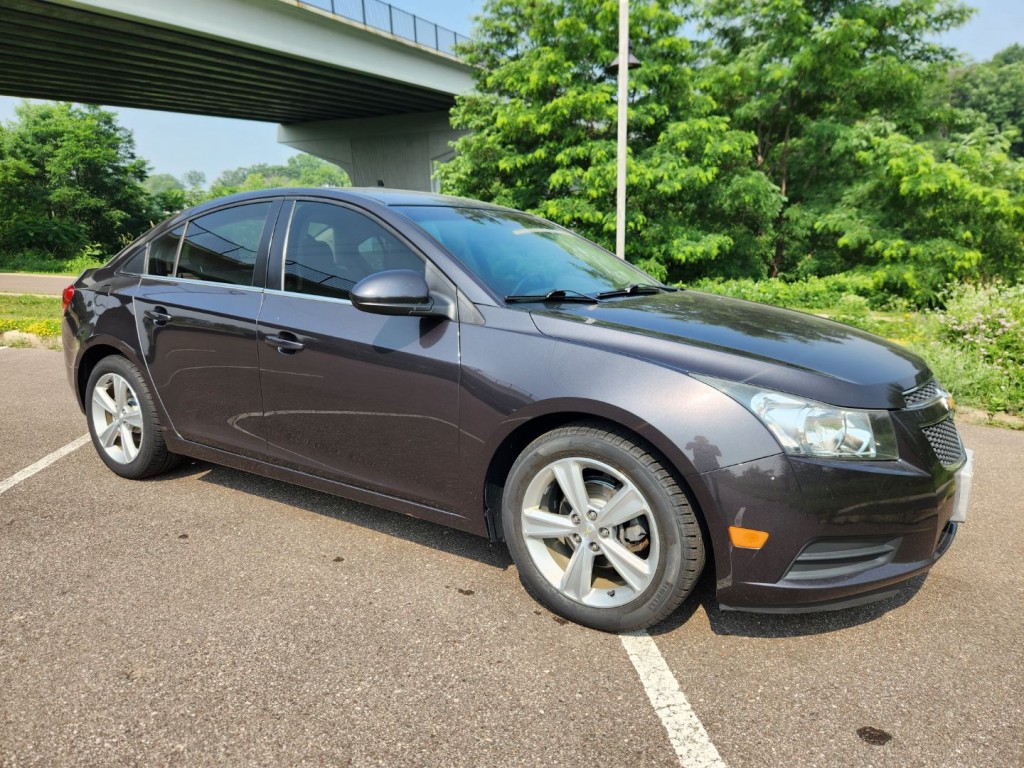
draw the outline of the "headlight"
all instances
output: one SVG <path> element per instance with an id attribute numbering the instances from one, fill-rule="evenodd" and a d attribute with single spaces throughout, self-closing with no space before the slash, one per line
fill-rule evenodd
<path id="1" fill-rule="evenodd" d="M 754 386 L 703 376 L 694 377 L 720 390 L 746 407 L 765 424 L 788 454 L 792 455 L 834 459 L 893 460 L 899 458 L 894 429 L 888 412 L 842 408 Z"/>

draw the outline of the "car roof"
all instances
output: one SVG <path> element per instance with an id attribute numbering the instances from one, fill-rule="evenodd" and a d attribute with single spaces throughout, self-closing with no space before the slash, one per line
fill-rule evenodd
<path id="1" fill-rule="evenodd" d="M 312 196 L 336 199 L 342 201 L 369 201 L 387 206 L 462 207 L 484 208 L 498 210 L 511 210 L 493 204 L 471 199 L 426 192 L 375 187 L 287 187 L 238 193 L 206 201 L 183 212 L 173 218 L 179 218 L 184 213 L 190 217 L 205 210 L 236 202 L 282 196 Z"/>

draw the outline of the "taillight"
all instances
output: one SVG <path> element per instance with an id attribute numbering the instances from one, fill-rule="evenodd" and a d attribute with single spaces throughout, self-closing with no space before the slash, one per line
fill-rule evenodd
<path id="1" fill-rule="evenodd" d="M 74 296 L 75 291 L 75 287 L 73 284 L 68 286 L 63 290 L 62 297 L 62 314 L 66 312 Z"/>

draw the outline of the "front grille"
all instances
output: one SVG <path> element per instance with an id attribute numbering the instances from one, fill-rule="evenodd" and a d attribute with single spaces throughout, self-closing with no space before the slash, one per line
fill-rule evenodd
<path id="1" fill-rule="evenodd" d="M 952 400 L 948 394 L 934 379 L 921 387 L 903 393 L 907 414 L 919 427 L 940 463 L 945 468 L 954 468 L 963 462 L 964 450 L 957 430 L 953 422 Z"/>
<path id="2" fill-rule="evenodd" d="M 941 422 L 921 428 L 924 434 L 940 462 L 944 467 L 949 468 L 957 465 L 963 460 L 963 449 L 958 432 L 951 418 L 947 418 Z"/>
<path id="3" fill-rule="evenodd" d="M 808 580 L 843 577 L 847 577 L 892 562 L 901 543 L 901 536 L 892 538 L 850 538 L 817 540 L 805 546 L 797 556 L 783 578 L 787 580 Z"/>
<path id="4" fill-rule="evenodd" d="M 904 399 L 907 407 L 912 407 L 930 402 L 939 396 L 941 390 L 937 382 L 933 380 L 917 389 L 913 390 L 904 393 Z"/>

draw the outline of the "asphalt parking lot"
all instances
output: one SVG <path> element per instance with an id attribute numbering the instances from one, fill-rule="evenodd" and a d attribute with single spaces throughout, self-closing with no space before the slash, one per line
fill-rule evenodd
<path id="1" fill-rule="evenodd" d="M 348 501 L 212 465 L 193 463 L 156 480 L 133 482 L 118 479 L 86 444 L 0 493 L 0 765 L 211 765 L 665 766 L 692 765 L 767 766 L 1024 766 L 1024 433 L 965 425 L 964 441 L 977 452 L 970 520 L 938 566 L 888 601 L 833 614 L 766 616 L 720 612 L 707 577 L 679 611 L 649 634 L 720 756 L 672 739 L 619 637 L 581 628 L 554 617 L 527 596 L 504 548 L 474 537 Z M 87 432 L 68 388 L 60 352 L 0 348 L 0 484 Z"/>

